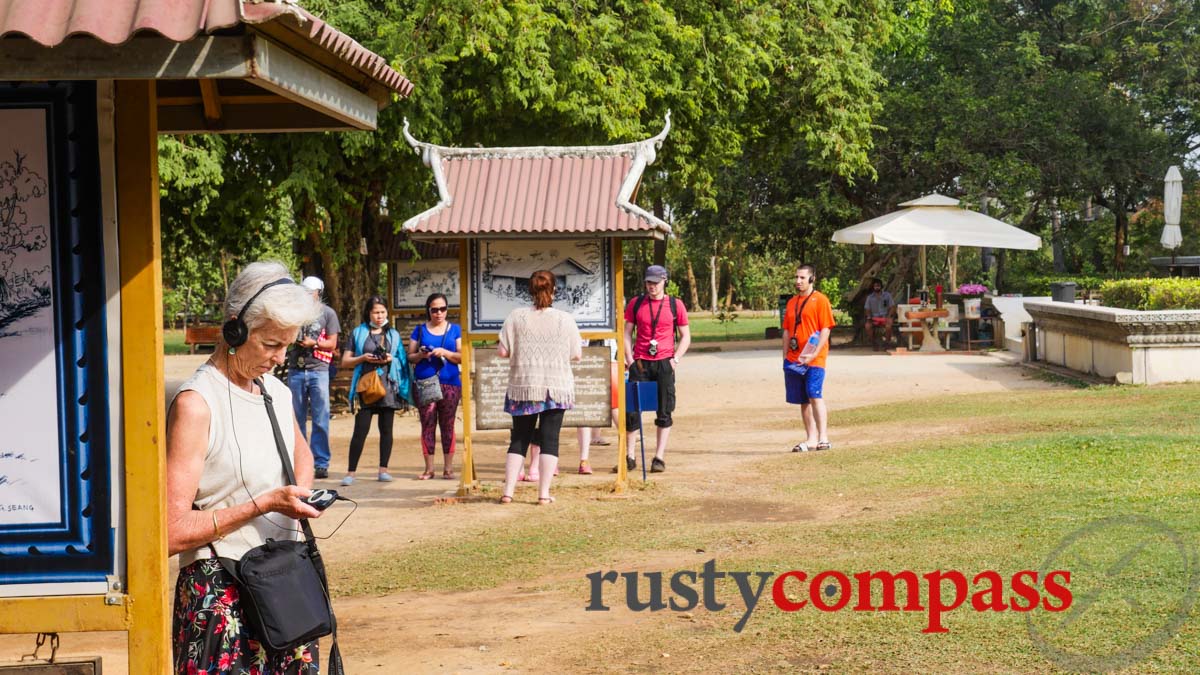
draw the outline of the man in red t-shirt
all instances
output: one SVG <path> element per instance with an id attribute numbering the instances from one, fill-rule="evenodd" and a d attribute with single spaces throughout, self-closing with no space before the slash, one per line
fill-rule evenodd
<path id="1" fill-rule="evenodd" d="M 668 271 L 660 265 L 652 265 L 644 272 L 645 295 L 631 298 L 625 309 L 624 344 L 633 346 L 625 351 L 625 360 L 631 381 L 656 381 L 658 388 L 658 402 L 655 421 L 657 429 L 655 455 L 650 468 L 651 472 L 661 472 L 665 470 L 664 456 L 670 431 L 675 403 L 675 369 L 690 346 L 690 332 L 686 309 L 678 298 L 672 298 L 664 294 Z M 636 435 L 641 425 L 641 416 L 637 413 L 627 413 L 626 426 L 628 434 L 626 466 L 628 470 L 636 469 L 635 448 Z M 675 339 L 675 327 L 679 328 L 680 338 L 677 345 Z"/>
<path id="2" fill-rule="evenodd" d="M 807 439 L 793 447 L 793 452 L 830 449 L 827 428 L 827 410 L 822 393 L 831 328 L 835 325 L 829 298 L 815 289 L 815 267 L 805 264 L 797 268 L 795 283 L 797 294 L 788 302 L 782 323 L 782 343 L 786 397 L 788 403 L 801 405 Z"/>

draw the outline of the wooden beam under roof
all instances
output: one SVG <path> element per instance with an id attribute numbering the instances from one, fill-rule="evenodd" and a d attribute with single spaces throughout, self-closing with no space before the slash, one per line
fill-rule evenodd
<path id="1" fill-rule="evenodd" d="M 289 100 L 278 95 L 265 93 L 260 95 L 221 95 L 219 101 L 221 106 L 288 104 Z M 189 106 L 202 106 L 204 102 L 202 96 L 160 96 L 157 100 L 158 107 Z"/>
<path id="2" fill-rule="evenodd" d="M 218 89 L 217 81 L 212 79 L 201 79 L 199 83 L 204 112 L 205 121 L 211 129 L 217 130 L 221 128 L 222 124 L 222 106 Z"/>

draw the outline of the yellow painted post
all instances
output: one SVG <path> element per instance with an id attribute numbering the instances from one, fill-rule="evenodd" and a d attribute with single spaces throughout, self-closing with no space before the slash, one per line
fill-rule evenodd
<path id="1" fill-rule="evenodd" d="M 127 606 L 115 605 L 106 605 L 104 595 L 88 595 L 83 596 L 39 597 L 21 597 L 0 599 L 0 634 L 48 632 L 120 631 L 128 629 L 130 611 Z"/>
<path id="2" fill-rule="evenodd" d="M 472 384 L 471 367 L 473 352 L 469 330 L 470 285 L 468 275 L 469 244 L 465 239 L 459 248 L 459 270 L 460 306 L 459 319 L 462 336 L 462 344 L 460 374 L 462 381 L 462 395 L 464 455 L 463 459 L 460 484 L 457 492 L 457 496 L 465 496 L 479 488 L 474 465 L 471 433 L 472 429 Z"/>
<path id="3" fill-rule="evenodd" d="M 618 238 L 612 238 L 612 254 L 614 262 L 614 306 L 615 316 L 614 325 L 616 329 L 618 372 L 619 380 L 617 384 L 618 417 L 617 424 L 617 476 L 613 489 L 617 493 L 624 492 L 627 487 L 628 474 L 626 466 L 627 446 L 626 413 L 627 406 L 626 391 L 622 375 L 625 369 L 625 352 L 633 346 L 625 345 L 624 330 L 624 306 L 625 308 L 623 269 L 623 250 L 622 241 Z"/>
<path id="4" fill-rule="evenodd" d="M 170 670 L 169 606 L 172 596 L 167 579 L 167 559 L 163 334 L 161 319 L 162 290 L 157 153 L 157 111 L 155 81 L 117 81 L 116 86 L 115 117 L 118 228 L 120 249 L 123 404 L 123 433 L 125 469 L 125 504 L 129 626 L 129 669 L 131 673 L 164 673 Z"/>

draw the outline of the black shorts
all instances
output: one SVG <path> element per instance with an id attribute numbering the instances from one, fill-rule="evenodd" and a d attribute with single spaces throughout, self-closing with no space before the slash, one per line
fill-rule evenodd
<path id="1" fill-rule="evenodd" d="M 675 385 L 675 370 L 669 358 L 659 360 L 636 360 L 629 370 L 631 381 L 657 382 L 658 388 L 658 402 L 656 410 L 655 426 L 665 428 L 671 427 L 673 423 L 672 416 L 676 404 Z M 634 431 L 639 429 L 641 424 L 640 415 L 636 413 L 628 413 L 626 419 L 626 431 Z"/>

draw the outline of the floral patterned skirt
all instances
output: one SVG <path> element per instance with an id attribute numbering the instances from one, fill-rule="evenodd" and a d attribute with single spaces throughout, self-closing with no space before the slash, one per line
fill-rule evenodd
<path id="1" fill-rule="evenodd" d="M 180 570 L 175 595 L 172 629 L 174 673 L 185 675 L 219 673 L 235 675 L 316 675 L 319 671 L 316 642 L 285 652 L 271 652 L 253 637 L 243 619 L 238 590 L 234 580 L 215 558 L 197 560 Z"/>

